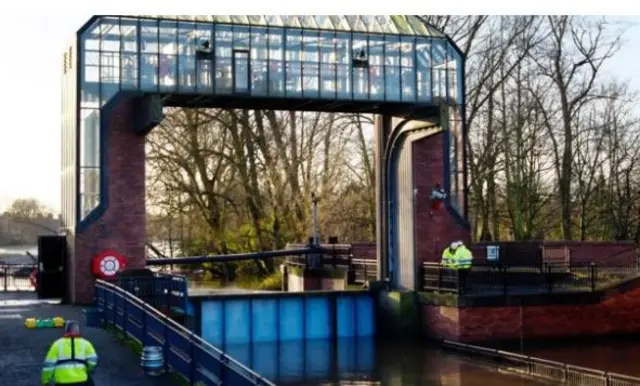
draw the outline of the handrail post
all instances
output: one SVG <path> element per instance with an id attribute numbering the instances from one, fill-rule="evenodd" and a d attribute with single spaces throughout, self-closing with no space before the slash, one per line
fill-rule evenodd
<path id="1" fill-rule="evenodd" d="M 591 262 L 590 267 L 590 275 L 591 287 L 591 291 L 594 292 L 596 291 L 597 271 L 596 272 L 597 267 L 595 263 L 593 262 Z"/>
<path id="2" fill-rule="evenodd" d="M 546 269 L 546 278 L 548 290 L 549 293 L 553 292 L 553 283 L 552 268 L 551 264 L 548 264 L 547 262 Z"/>
<path id="3" fill-rule="evenodd" d="M 437 281 L 436 285 L 438 290 L 442 289 L 442 276 L 443 270 L 442 266 L 438 265 L 436 268 L 437 272 Z M 423 267 L 426 271 L 426 268 L 423 262 Z"/>
<path id="4" fill-rule="evenodd" d="M 4 291 L 7 292 L 8 290 L 8 266 L 5 265 L 3 268 L 4 282 Z"/>
<path id="5" fill-rule="evenodd" d="M 424 291 L 425 284 L 424 286 L 425 269 L 424 264 L 420 264 L 418 268 L 419 275 L 418 278 L 418 286 L 417 290 L 420 291 Z"/>

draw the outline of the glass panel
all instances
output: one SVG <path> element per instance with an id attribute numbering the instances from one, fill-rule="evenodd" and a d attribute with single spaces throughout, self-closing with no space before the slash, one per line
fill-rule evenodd
<path id="1" fill-rule="evenodd" d="M 276 96 L 280 96 L 284 95 L 284 68 L 283 64 L 284 52 L 284 29 L 278 28 L 269 28 L 269 71 L 268 75 L 269 79 L 269 95 Z"/>
<path id="2" fill-rule="evenodd" d="M 212 90 L 212 75 L 213 71 L 212 50 L 212 34 L 213 24 L 200 23 L 196 24 L 195 42 L 196 49 L 195 54 L 196 76 L 196 91 L 210 93 Z"/>
<path id="3" fill-rule="evenodd" d="M 448 113 L 450 138 L 449 158 L 450 174 L 450 203 L 454 209 L 456 209 L 460 215 L 464 215 L 464 195 L 463 182 L 464 174 L 464 163 L 463 152 L 464 140 L 462 130 L 461 110 L 456 106 L 452 106 L 447 109 Z"/>
<path id="4" fill-rule="evenodd" d="M 80 112 L 80 166 L 85 166 L 98 167 L 100 164 L 100 127 L 99 110 L 82 108 Z"/>
<path id="5" fill-rule="evenodd" d="M 234 51 L 233 66 L 234 88 L 234 93 L 247 93 L 250 91 L 249 86 L 249 53 L 245 51 Z"/>
<path id="6" fill-rule="evenodd" d="M 389 16 L 376 16 L 378 23 L 381 27 L 382 31 L 386 33 L 394 33 L 392 34 L 398 33 L 398 31 L 396 27 L 391 20 Z"/>
<path id="7" fill-rule="evenodd" d="M 417 86 L 416 84 L 418 102 L 432 102 L 431 81 L 431 68 L 432 64 L 431 57 L 431 40 L 424 38 L 418 38 L 416 42 L 416 58 L 417 56 L 416 68 Z"/>
<path id="8" fill-rule="evenodd" d="M 446 99 L 447 95 L 447 87 L 446 52 L 446 47 L 445 42 L 439 39 L 432 40 L 431 55 L 433 66 L 432 70 L 433 82 L 432 86 L 433 90 L 433 99 L 439 98 Z"/>
<path id="9" fill-rule="evenodd" d="M 380 26 L 377 22 L 375 16 L 361 16 L 361 17 L 365 24 L 369 32 L 379 33 L 383 32 Z"/>
<path id="10" fill-rule="evenodd" d="M 319 90 L 319 39 L 317 31 L 309 31 L 305 30 L 303 33 L 303 66 L 302 70 L 303 80 L 303 95 L 306 97 L 312 97 L 317 98 Z"/>
<path id="11" fill-rule="evenodd" d="M 192 23 L 180 22 L 178 25 L 177 37 L 179 58 L 178 56 L 178 86 L 180 90 L 186 90 L 190 91 L 194 89 L 195 83 L 195 50 L 196 46 L 195 35 L 196 24 Z"/>
<path id="12" fill-rule="evenodd" d="M 250 28 L 245 26 L 233 26 L 233 49 L 250 50 Z"/>
<path id="13" fill-rule="evenodd" d="M 103 106 L 109 99 L 119 91 L 120 85 L 120 33 L 119 20 L 116 18 L 103 18 L 101 21 L 101 31 L 100 48 L 101 52 L 100 61 L 101 102 Z"/>
<path id="14" fill-rule="evenodd" d="M 249 20 L 248 20 L 247 16 L 241 15 L 233 15 L 231 16 L 231 20 L 233 23 L 242 24 L 249 24 Z"/>
<path id="15" fill-rule="evenodd" d="M 452 92 L 451 98 L 458 104 L 464 104 L 464 98 L 463 81 L 464 71 L 462 67 L 463 62 L 461 54 L 452 47 L 450 47 L 451 52 L 452 60 L 451 64 L 455 70 L 455 82 L 450 83 L 450 89 Z"/>
<path id="16" fill-rule="evenodd" d="M 160 89 L 166 91 L 175 90 L 177 85 L 178 50 L 177 43 L 177 22 L 161 21 L 159 25 L 159 79 Z"/>
<path id="17" fill-rule="evenodd" d="M 301 26 L 300 22 L 296 16 L 288 16 L 282 15 L 284 16 L 281 16 L 285 26 L 290 27 L 296 27 L 300 28 Z"/>
<path id="18" fill-rule="evenodd" d="M 99 107 L 100 99 L 99 90 L 100 73 L 99 69 L 100 59 L 99 51 L 100 47 L 100 23 L 95 23 L 82 34 L 80 45 L 81 61 L 80 77 L 81 93 L 81 107 Z"/>
<path id="19" fill-rule="evenodd" d="M 414 50 L 415 46 L 413 37 L 402 37 L 401 48 L 401 78 L 402 94 L 401 96 L 403 101 L 415 101 L 416 75 L 415 71 Z"/>
<path id="20" fill-rule="evenodd" d="M 232 27 L 227 25 L 215 25 L 215 80 L 216 93 L 230 93 L 232 90 L 232 73 L 231 69 L 232 47 L 232 40 L 233 36 L 232 31 Z"/>
<path id="21" fill-rule="evenodd" d="M 286 69 L 285 67 L 286 75 L 286 96 L 301 96 L 302 90 L 302 73 L 301 62 L 302 40 L 301 31 L 299 30 L 288 29 L 286 32 Z"/>
<path id="22" fill-rule="evenodd" d="M 317 24 L 316 26 L 315 20 L 313 16 L 303 15 L 298 15 L 298 17 L 300 21 L 303 28 L 317 29 Z"/>
<path id="23" fill-rule="evenodd" d="M 250 24 L 257 25 L 265 26 L 268 24 L 267 23 L 263 15 L 249 15 L 248 17 Z"/>
<path id="24" fill-rule="evenodd" d="M 141 47 L 142 55 L 141 59 L 140 84 L 140 89 L 148 91 L 156 91 L 158 84 L 158 51 L 159 47 L 157 21 L 141 20 Z"/>
<path id="25" fill-rule="evenodd" d="M 425 27 L 424 23 L 414 16 L 406 16 L 407 19 L 412 28 L 417 35 L 429 36 L 430 34 L 429 30 Z"/>
<path id="26" fill-rule="evenodd" d="M 268 25 L 273 26 L 283 26 L 283 22 L 279 15 L 266 15 L 266 18 Z"/>
<path id="27" fill-rule="evenodd" d="M 100 169 L 95 168 L 84 167 L 80 169 L 80 193 L 85 194 L 91 195 L 100 193 Z M 94 208 L 88 209 L 90 210 Z"/>
<path id="28" fill-rule="evenodd" d="M 333 23 L 334 27 L 336 30 L 340 30 L 349 31 L 350 29 L 349 25 L 344 16 L 330 16 L 330 18 Z"/>
<path id="29" fill-rule="evenodd" d="M 121 19 L 121 47 L 122 51 L 121 64 L 121 89 L 134 90 L 138 88 L 138 24 L 137 20 L 127 19 Z"/>
<path id="30" fill-rule="evenodd" d="M 364 23 L 360 17 L 361 16 L 347 15 L 346 18 L 350 26 L 352 31 L 365 32 L 367 32 L 367 29 Z"/>
<path id="31" fill-rule="evenodd" d="M 398 35 L 387 35 L 385 38 L 385 99 L 392 101 L 401 101 L 400 67 L 400 41 Z"/>
<path id="32" fill-rule="evenodd" d="M 336 65 L 337 61 L 336 52 L 336 40 L 334 37 L 334 33 L 328 32 L 322 32 L 320 36 L 320 60 L 321 64 L 320 73 L 320 78 L 321 97 L 326 98 L 335 99 L 336 85 Z"/>
<path id="33" fill-rule="evenodd" d="M 385 85 L 384 80 L 384 50 L 385 42 L 383 36 L 369 36 L 369 98 L 372 100 L 384 100 L 384 89 Z"/>
<path id="34" fill-rule="evenodd" d="M 341 64 L 337 66 L 337 97 L 340 99 L 352 99 L 351 90 L 351 86 L 350 65 Z"/>
<path id="35" fill-rule="evenodd" d="M 314 16 L 318 27 L 322 29 L 334 29 L 334 27 L 329 16 L 323 15 L 318 15 Z"/>
<path id="36" fill-rule="evenodd" d="M 353 99 L 367 99 L 369 90 L 368 65 L 367 66 L 357 67 L 353 67 Z M 368 63 L 368 56 L 367 36 L 360 34 L 354 34 L 352 43 L 353 47 L 352 51 L 354 60 L 352 62 L 358 57 L 364 57 L 367 61 L 364 63 Z"/>
<path id="37" fill-rule="evenodd" d="M 215 22 L 222 23 L 230 23 L 232 22 L 230 16 L 228 15 L 212 15 Z"/>
<path id="38" fill-rule="evenodd" d="M 398 15 L 393 15 L 392 14 L 391 19 L 394 23 L 397 29 L 400 34 L 410 35 L 414 35 L 414 32 L 405 17 L 406 16 Z"/>
<path id="39" fill-rule="evenodd" d="M 258 27 L 251 27 L 251 91 L 252 95 L 267 95 L 267 89 L 268 85 L 267 81 L 268 47 L 268 36 L 266 28 Z"/>

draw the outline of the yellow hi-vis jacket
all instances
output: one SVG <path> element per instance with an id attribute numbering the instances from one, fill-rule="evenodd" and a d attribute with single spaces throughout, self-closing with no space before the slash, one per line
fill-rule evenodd
<path id="1" fill-rule="evenodd" d="M 447 268 L 455 268 L 455 261 L 454 259 L 456 250 L 452 250 L 449 246 L 443 251 L 441 265 Z"/>
<path id="2" fill-rule="evenodd" d="M 64 337 L 55 341 L 50 348 L 46 356 L 41 376 L 41 384 L 48 385 L 52 379 L 57 384 L 66 384 L 86 382 L 91 371 L 97 366 L 98 357 L 94 348 L 90 342 L 80 337 Z M 74 344 L 72 348 L 72 340 Z"/>
<path id="3" fill-rule="evenodd" d="M 463 245 L 458 247 L 452 251 L 450 247 L 445 248 L 443 252 L 441 265 L 448 268 L 459 269 L 470 269 L 473 261 L 472 252 Z"/>

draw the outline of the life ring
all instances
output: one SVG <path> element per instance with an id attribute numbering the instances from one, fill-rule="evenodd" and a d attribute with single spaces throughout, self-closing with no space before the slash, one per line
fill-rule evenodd
<path id="1" fill-rule="evenodd" d="M 92 273 L 97 277 L 101 279 L 110 279 L 115 277 L 117 273 L 125 269 L 127 264 L 127 259 L 123 256 L 116 252 L 107 250 L 94 257 L 92 263 Z"/>

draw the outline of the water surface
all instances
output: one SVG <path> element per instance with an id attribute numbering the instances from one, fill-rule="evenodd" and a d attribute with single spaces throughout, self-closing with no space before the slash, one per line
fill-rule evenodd
<path id="1" fill-rule="evenodd" d="M 538 385 L 542 384 L 512 375 L 502 374 L 494 371 L 486 364 L 469 360 L 448 352 L 442 351 L 439 347 L 405 343 L 376 342 L 371 339 L 348 339 L 335 342 L 321 340 L 301 342 L 265 343 L 251 345 L 230 345 L 225 348 L 226 352 L 255 370 L 278 385 L 358 385 L 365 386 L 374 385 L 397 386 L 458 385 L 471 386 L 478 385 L 513 386 Z"/>

